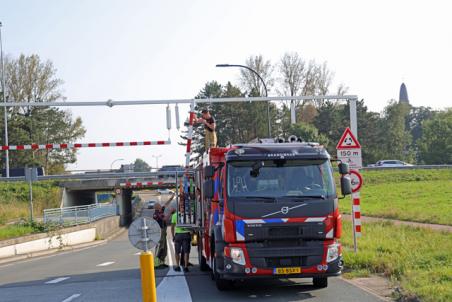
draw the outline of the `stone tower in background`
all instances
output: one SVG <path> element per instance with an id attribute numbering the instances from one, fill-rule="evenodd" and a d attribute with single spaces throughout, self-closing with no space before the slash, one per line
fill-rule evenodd
<path id="1" fill-rule="evenodd" d="M 409 104 L 409 102 L 407 90 L 406 86 L 403 82 L 400 87 L 399 99 L 399 103 L 404 103 Z"/>

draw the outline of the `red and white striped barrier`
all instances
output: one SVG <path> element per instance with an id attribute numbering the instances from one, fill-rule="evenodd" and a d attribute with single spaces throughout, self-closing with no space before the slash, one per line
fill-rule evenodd
<path id="1" fill-rule="evenodd" d="M 191 150 L 192 139 L 193 135 L 193 126 L 196 116 L 195 112 L 194 111 L 194 103 L 192 103 L 190 107 L 189 122 L 187 137 L 186 154 L 186 166 L 187 170 L 190 164 Z"/>
<path id="2" fill-rule="evenodd" d="M 170 140 L 165 141 L 160 139 L 159 141 L 121 142 L 99 143 L 74 143 L 50 144 L 41 144 L 19 145 L 1 146 L 1 151 L 12 150 L 40 150 L 63 149 L 73 149 L 84 148 L 107 147 L 116 147 L 139 146 L 162 145 L 166 145 L 171 144 Z"/>
<path id="3" fill-rule="evenodd" d="M 356 193 L 352 193 L 352 200 L 353 202 L 352 207 L 352 211 L 353 225 L 355 233 L 357 237 L 361 237 L 361 220 L 360 201 L 360 193 L 358 192 L 354 192 Z"/>
<path id="4" fill-rule="evenodd" d="M 134 187 L 139 188 L 143 187 L 160 186 L 166 184 L 174 184 L 174 182 L 166 182 L 161 181 L 157 182 L 130 182 L 120 183 L 120 187 L 126 188 L 130 188 Z"/>

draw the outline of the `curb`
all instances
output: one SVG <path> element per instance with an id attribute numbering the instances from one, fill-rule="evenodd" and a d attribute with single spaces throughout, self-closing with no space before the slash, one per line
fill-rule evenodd
<path id="1" fill-rule="evenodd" d="M 340 279 L 347 283 L 360 289 L 372 295 L 373 296 L 378 298 L 382 300 L 382 301 L 389 302 L 394 300 L 390 298 L 385 296 L 381 296 L 378 292 L 369 287 L 358 284 L 352 281 L 342 277 L 340 277 Z"/>
<path id="2" fill-rule="evenodd" d="M 6 264 L 14 263 L 23 260 L 35 258 L 57 254 L 76 251 L 101 245 L 105 244 L 114 239 L 120 235 L 128 229 L 125 227 L 120 227 L 119 229 L 106 238 L 101 240 L 95 240 L 90 242 L 69 246 L 65 246 L 61 248 L 58 248 L 41 251 L 19 255 L 2 259 L 0 259 L 0 266 Z"/>

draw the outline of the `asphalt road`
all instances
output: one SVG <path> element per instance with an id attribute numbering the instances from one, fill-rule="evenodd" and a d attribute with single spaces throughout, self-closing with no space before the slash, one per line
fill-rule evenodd
<path id="1" fill-rule="evenodd" d="M 0 302 L 22 301 L 45 302 L 96 301 L 141 301 L 141 289 L 138 252 L 128 241 L 127 232 L 105 244 L 80 250 L 61 253 L 0 266 Z M 241 282 L 237 284 L 234 290 L 226 292 L 220 292 L 216 288 L 208 273 L 200 272 L 197 266 L 197 252 L 194 248 L 190 256 L 193 265 L 189 273 L 176 273 L 172 269 L 156 270 L 159 301 L 254 301 L 258 300 L 271 301 L 373 301 L 382 301 L 370 294 L 338 278 L 331 278 L 327 289 L 316 289 L 312 287 L 310 279 L 262 280 Z M 142 214 L 149 217 L 153 212 L 145 209 Z M 173 257 L 168 260 L 169 264 L 174 263 Z M 169 244 L 171 252 L 173 246 Z"/>

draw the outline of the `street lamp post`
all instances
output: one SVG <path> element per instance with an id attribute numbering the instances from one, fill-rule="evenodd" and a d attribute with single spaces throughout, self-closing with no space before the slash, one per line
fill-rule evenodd
<path id="1" fill-rule="evenodd" d="M 110 166 L 110 170 L 113 170 L 113 164 L 118 161 L 124 161 L 124 159 L 122 158 L 118 159 L 117 159 L 112 162 Z"/>
<path id="2" fill-rule="evenodd" d="M 159 168 L 158 161 L 159 158 L 163 156 L 160 154 L 158 155 L 152 155 L 152 157 L 156 159 L 156 169 L 158 169 Z"/>
<path id="3" fill-rule="evenodd" d="M 265 82 L 259 74 L 258 72 L 257 72 L 253 69 L 249 67 L 244 65 L 234 64 L 217 64 L 216 67 L 235 67 L 244 68 L 250 71 L 256 75 L 260 80 L 263 84 L 265 91 L 265 96 L 268 97 L 268 91 Z M 267 108 L 268 128 L 268 136 L 270 139 L 271 135 L 271 131 L 270 112 L 270 102 L 267 102 Z"/>
<path id="4" fill-rule="evenodd" d="M 3 101 L 6 106 L 6 95 L 5 88 L 6 90 L 4 69 L 3 52 L 2 36 L 1 32 L 2 24 L 0 21 L 0 59 L 1 71 L 2 79 L 1 83 L 2 89 L 2 95 Z M 7 108 L 5 105 L 4 112 L 4 128 L 5 128 L 4 132 L 5 138 L 4 145 L 8 145 L 8 137 L 7 116 Z M 9 178 L 9 150 L 5 150 L 5 159 L 6 177 Z"/>

